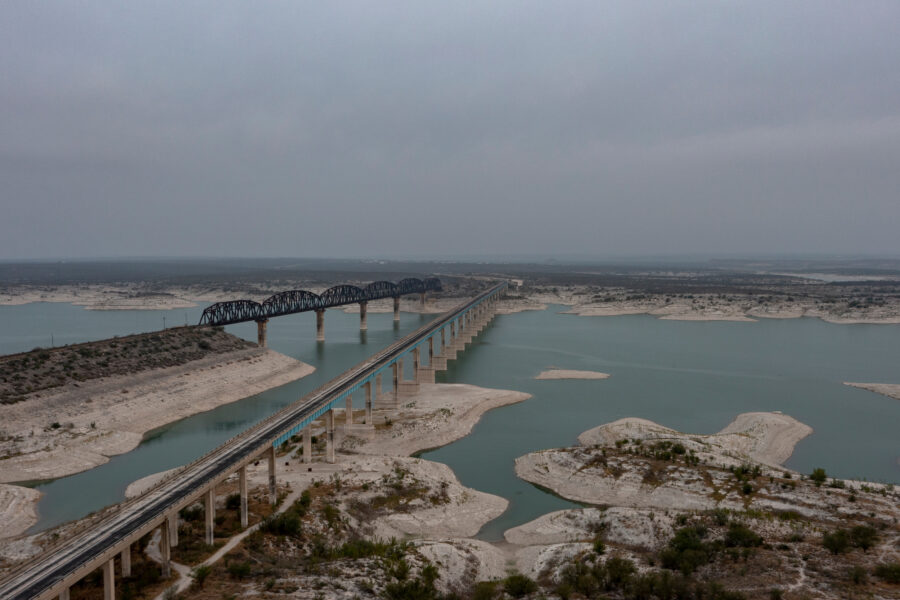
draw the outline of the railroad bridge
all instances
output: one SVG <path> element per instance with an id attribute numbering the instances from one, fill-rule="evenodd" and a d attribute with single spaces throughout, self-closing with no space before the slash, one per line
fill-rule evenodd
<path id="1" fill-rule="evenodd" d="M 317 341 L 324 341 L 324 314 L 326 309 L 351 304 L 360 304 L 360 330 L 367 330 L 367 302 L 380 299 L 393 298 L 394 322 L 399 321 L 400 296 L 418 294 L 424 308 L 427 292 L 442 290 L 439 278 L 407 278 L 395 283 L 388 281 L 377 281 L 362 287 L 351 285 L 339 285 L 327 289 L 320 294 L 305 290 L 291 290 L 277 293 L 260 302 L 244 299 L 216 303 L 204 309 L 199 325 L 221 326 L 243 322 L 256 321 L 258 328 L 258 344 L 265 347 L 268 320 L 274 317 L 304 312 L 315 311 L 317 318 Z"/>
<path id="2" fill-rule="evenodd" d="M 304 462 L 312 462 L 311 436 L 314 424 L 324 430 L 326 442 L 325 462 L 335 462 L 335 411 L 344 406 L 344 426 L 349 432 L 364 428 L 374 429 L 373 408 L 398 408 L 402 396 L 417 393 L 420 383 L 433 383 L 435 371 L 443 370 L 491 321 L 507 284 L 501 282 L 416 330 L 297 401 L 236 436 L 172 474 L 141 495 L 111 508 L 106 515 L 84 523 L 64 539 L 59 540 L 32 559 L 14 567 L 0 583 L 0 598 L 14 600 L 70 600 L 70 586 L 97 569 L 103 570 L 104 600 L 114 600 L 116 571 L 123 576 L 131 575 L 131 560 L 138 540 L 157 529 L 161 532 L 159 546 L 163 578 L 171 575 L 170 551 L 178 542 L 179 511 L 199 501 L 204 503 L 205 541 L 210 545 L 214 540 L 216 488 L 235 473 L 239 482 L 241 527 L 248 527 L 248 487 L 247 466 L 261 459 L 268 465 L 268 494 L 272 504 L 276 504 L 276 449 L 287 440 L 302 438 Z M 352 394 L 364 393 L 365 408 L 362 424 L 353 423 Z M 415 379 L 404 381 L 403 360 L 411 355 Z M 382 377 L 386 373 L 391 384 L 389 390 L 384 390 Z"/>

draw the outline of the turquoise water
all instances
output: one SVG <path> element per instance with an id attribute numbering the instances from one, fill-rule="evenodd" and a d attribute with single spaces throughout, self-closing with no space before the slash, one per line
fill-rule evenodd
<path id="1" fill-rule="evenodd" d="M 187 463 L 329 380 L 430 320 L 434 317 L 402 313 L 400 323 L 394 326 L 392 314 L 368 314 L 368 332 L 359 332 L 359 316 L 331 309 L 325 316 L 326 343 L 315 342 L 315 313 L 304 313 L 271 319 L 268 328 L 268 347 L 316 366 L 316 372 L 302 379 L 237 402 L 181 420 L 148 433 L 139 447 L 128 453 L 112 457 L 109 462 L 91 470 L 35 485 L 44 494 L 38 504 L 39 521 L 30 531 L 38 531 L 75 519 L 122 499 L 127 485 L 138 478 Z M 28 312 L 49 308 L 52 316 L 60 326 L 66 322 L 79 323 L 79 329 L 69 335 L 72 342 L 128 334 L 147 323 L 152 330 L 155 322 L 162 324 L 160 316 L 118 313 L 143 313 L 148 311 L 117 311 L 109 314 L 116 320 L 91 330 L 78 321 L 84 312 L 91 323 L 96 318 L 94 312 L 67 305 L 44 304 L 13 307 Z M 246 323 L 226 327 L 227 331 L 256 342 L 256 323 Z M 21 326 L 0 320 L 0 332 L 5 340 L 7 331 Z M 27 335 L 17 334 L 21 344 L 29 350 L 33 341 Z M 406 361 L 407 377 L 411 377 L 411 361 Z M 198 320 L 201 307 L 190 322 Z M 360 406 L 364 399 L 356 397 L 355 402 Z"/>
<path id="2" fill-rule="evenodd" d="M 510 510 L 481 530 L 482 539 L 501 539 L 503 530 L 572 504 L 514 477 L 513 459 L 534 450 L 572 444 L 581 431 L 626 416 L 644 417 L 683 431 L 705 433 L 717 432 L 741 412 L 780 410 L 812 426 L 816 433 L 799 443 L 787 466 L 807 473 L 820 465 L 832 476 L 900 483 L 900 401 L 841 385 L 843 381 L 900 382 L 900 325 L 835 325 L 812 319 L 764 320 L 755 323 L 664 321 L 647 316 L 587 317 L 559 314 L 560 306 L 546 310 L 499 316 L 437 380 L 524 391 L 534 396 L 526 402 L 488 412 L 467 438 L 423 455 L 451 466 L 465 485 L 508 498 Z M 140 447 L 96 469 L 37 486 L 45 495 L 40 502 L 38 530 L 78 517 L 121 499 L 126 485 L 139 477 L 187 462 L 431 319 L 402 312 L 400 327 L 393 327 L 390 314 L 369 314 L 369 334 L 358 332 L 358 316 L 330 310 L 326 317 L 326 344 L 314 342 L 314 314 L 303 314 L 273 319 L 269 325 L 269 346 L 316 366 L 319 371 L 303 380 L 173 424 L 150 433 Z M 68 305 L 42 304 L 0 308 L 0 351 L 23 351 L 40 344 L 48 323 L 72 342 L 159 328 L 163 311 L 92 312 Z M 608 380 L 535 381 L 532 377 L 548 367 L 596 370 L 612 374 Z M 199 319 L 200 309 L 165 311 L 177 323 Z M 228 327 L 230 332 L 255 341 L 255 323 Z M 29 320 L 45 328 L 32 335 Z"/>
<path id="3" fill-rule="evenodd" d="M 491 540 L 501 539 L 504 530 L 571 504 L 514 477 L 514 458 L 532 451 L 575 443 L 577 435 L 589 428 L 627 416 L 644 417 L 685 432 L 712 433 L 724 427 L 739 413 L 751 411 L 782 411 L 815 428 L 814 434 L 799 443 L 786 465 L 805 473 L 820 465 L 832 476 L 900 483 L 900 401 L 842 385 L 843 381 L 900 382 L 900 325 L 835 325 L 812 319 L 764 320 L 755 323 L 668 321 L 646 316 L 592 317 L 558 314 L 562 307 L 499 317 L 440 379 L 529 392 L 532 399 L 487 413 L 470 436 L 422 456 L 449 465 L 465 485 L 509 499 L 509 510 L 482 530 L 480 537 Z M 536 381 L 532 377 L 551 366 L 611 373 L 608 380 L 574 380 Z"/>

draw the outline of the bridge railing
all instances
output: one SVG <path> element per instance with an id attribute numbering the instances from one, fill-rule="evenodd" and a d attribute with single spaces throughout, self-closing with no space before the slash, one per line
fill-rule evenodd
<path id="1" fill-rule="evenodd" d="M 362 288 L 351 285 L 341 285 L 332 287 L 319 294 L 305 290 L 291 290 L 274 294 L 260 303 L 252 300 L 244 299 L 215 303 L 204 310 L 199 324 L 218 326 L 250 321 L 266 320 L 273 317 L 315 310 L 320 310 L 343 305 L 430 291 L 441 291 L 441 281 L 437 278 L 406 278 L 396 284 L 386 281 L 373 282 Z"/>

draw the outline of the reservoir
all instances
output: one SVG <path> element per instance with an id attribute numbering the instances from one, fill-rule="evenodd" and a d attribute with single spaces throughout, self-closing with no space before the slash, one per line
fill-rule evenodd
<path id="1" fill-rule="evenodd" d="M 468 437 L 422 456 L 449 465 L 465 485 L 509 499 L 510 509 L 482 530 L 481 538 L 497 541 L 508 528 L 572 504 L 516 478 L 513 470 L 514 458 L 536 450 L 573 444 L 579 432 L 627 416 L 643 417 L 684 432 L 713 433 L 726 426 L 739 412 L 782 411 L 813 427 L 815 433 L 799 443 L 787 466 L 805 473 L 822 466 L 830 476 L 900 484 L 900 401 L 843 385 L 843 381 L 900 383 L 900 325 L 834 325 L 815 319 L 760 320 L 756 322 L 663 321 L 650 316 L 582 317 L 561 313 L 566 307 L 552 306 L 545 310 L 498 316 L 437 381 L 456 382 L 529 392 L 532 399 L 487 413 Z M 150 432 L 138 448 L 95 469 L 35 486 L 45 494 L 38 507 L 41 519 L 32 531 L 42 530 L 120 500 L 128 483 L 145 475 L 186 463 L 433 318 L 401 312 L 401 323 L 395 328 L 390 314 L 369 314 L 369 333 L 360 335 L 357 315 L 330 310 L 326 317 L 326 343 L 316 344 L 313 313 L 280 317 L 269 322 L 269 346 L 317 367 L 316 373 L 302 380 Z M 89 311 L 63 304 L 35 304 L 0 308 L 0 352 L 15 352 L 50 343 L 38 340 L 47 330 L 34 331 L 26 322 L 53 323 L 56 344 L 115 335 L 161 328 L 163 315 L 169 324 L 196 323 L 203 307 L 165 311 Z M 534 380 L 538 372 L 551 367 L 602 371 L 612 376 L 605 380 Z M 228 331 L 255 341 L 255 323 L 228 326 Z"/>

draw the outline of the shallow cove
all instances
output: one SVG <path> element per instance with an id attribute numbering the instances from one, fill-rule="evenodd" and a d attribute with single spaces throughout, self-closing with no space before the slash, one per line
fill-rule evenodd
<path id="1" fill-rule="evenodd" d="M 452 468 L 464 485 L 509 499 L 509 510 L 483 528 L 478 537 L 493 541 L 500 540 L 504 531 L 551 511 L 577 506 L 518 479 L 513 472 L 514 459 L 531 451 L 574 444 L 578 434 L 592 427 L 627 416 L 643 417 L 685 432 L 713 433 L 725 427 L 738 413 L 753 411 L 782 411 L 813 427 L 815 433 L 799 443 L 786 466 L 806 473 L 823 466 L 830 476 L 900 483 L 900 443 L 896 432 L 900 417 L 900 401 L 843 385 L 843 381 L 896 381 L 896 360 L 900 353 L 900 325 L 833 325 L 817 319 L 761 320 L 757 322 L 709 322 L 660 320 L 650 316 L 585 317 L 559 313 L 566 307 L 552 306 L 546 310 L 499 316 L 437 380 L 529 392 L 532 399 L 487 413 L 467 438 L 422 454 L 423 458 L 443 462 Z M 594 370 L 612 374 L 607 380 L 534 380 L 533 376 L 552 366 L 568 369 Z"/>
<path id="2" fill-rule="evenodd" d="M 365 359 L 377 351 L 433 319 L 435 315 L 401 313 L 400 325 L 394 326 L 392 314 L 368 314 L 368 332 L 359 332 L 359 315 L 330 309 L 325 316 L 326 343 L 315 342 L 315 316 L 313 312 L 290 315 L 271 320 L 268 327 L 268 344 L 270 348 L 317 367 L 317 371 L 302 379 L 248 398 L 170 424 L 147 433 L 139 447 L 130 452 L 115 456 L 99 467 L 66 477 L 31 485 L 44 494 L 38 504 L 39 521 L 28 531 L 34 533 L 86 515 L 101 508 L 122 500 L 128 484 L 144 476 L 181 465 L 191 461 Z M 251 322 L 227 327 L 228 332 L 256 342 L 256 324 Z M 407 377 L 411 377 L 411 361 L 406 361 Z M 360 397 L 355 399 L 358 406 L 365 401 Z"/>

